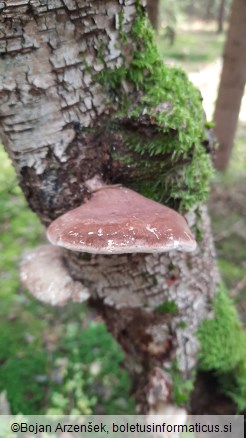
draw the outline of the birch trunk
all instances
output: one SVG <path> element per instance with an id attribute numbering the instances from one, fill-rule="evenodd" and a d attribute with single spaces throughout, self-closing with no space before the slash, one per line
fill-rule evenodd
<path id="1" fill-rule="evenodd" d="M 53 219 L 84 202 L 89 193 L 84 182 L 98 174 L 105 182 L 125 182 L 131 170 L 127 164 L 117 162 L 112 151 L 118 148 L 119 133 L 105 131 L 105 119 L 110 120 L 116 110 L 117 104 L 109 104 L 110 90 L 101 86 L 96 79 L 98 73 L 107 67 L 112 69 L 131 59 L 131 52 L 134 48 L 134 39 L 131 30 L 139 5 L 136 0 L 39 0 L 13 0 L 1 3 L 0 33 L 1 37 L 1 104 L 0 135 L 16 169 L 22 189 L 30 206 L 38 215 L 43 224 L 48 225 Z M 218 279 L 214 261 L 215 257 L 208 216 L 205 208 L 200 207 L 186 216 L 191 227 L 198 225 L 204 236 L 195 252 L 188 255 L 173 251 L 166 254 L 128 254 L 120 256 L 85 255 L 63 250 L 63 255 L 72 276 L 89 288 L 91 295 L 90 303 L 100 311 L 112 333 L 126 352 L 126 365 L 133 376 L 134 390 L 141 412 L 151 411 L 160 413 L 165 405 L 173 402 L 171 369 L 174 364 L 184 380 L 190 378 L 196 365 L 199 346 L 196 336 L 196 332 L 201 320 L 210 314 L 211 304 Z M 155 310 L 164 302 L 175 302 L 176 310 L 173 314 L 167 311 L 160 313 Z M 119 43 L 123 26 L 126 44 L 123 58 Z M 133 102 L 137 98 L 136 91 L 128 86 L 127 95 Z M 154 129 L 149 120 L 141 136 Z M 137 120 L 134 129 L 139 129 Z M 103 60 L 100 54 L 103 46 Z"/>

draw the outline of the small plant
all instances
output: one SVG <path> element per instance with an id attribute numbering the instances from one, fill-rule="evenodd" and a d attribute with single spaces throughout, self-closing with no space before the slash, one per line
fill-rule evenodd
<path id="1" fill-rule="evenodd" d="M 173 386 L 173 398 L 174 402 L 178 405 L 182 405 L 186 403 L 189 399 L 192 391 L 194 387 L 194 376 L 188 379 L 183 377 L 178 367 L 177 361 L 175 359 L 172 363 L 172 368 L 171 366 L 170 374 L 172 378 Z"/>
<path id="2" fill-rule="evenodd" d="M 167 300 L 162 303 L 162 304 L 155 308 L 155 312 L 160 313 L 165 313 L 174 314 L 178 313 L 178 307 L 175 301 L 169 300 Z"/>
<path id="3" fill-rule="evenodd" d="M 79 363 L 74 363 L 66 359 L 63 363 L 63 378 L 62 383 L 58 389 L 53 391 L 51 395 L 51 404 L 46 413 L 46 414 L 57 415 L 63 415 L 67 414 L 72 415 L 89 415 L 93 413 L 93 409 L 97 401 L 96 397 L 89 398 L 85 391 L 86 373 L 84 365 Z M 60 366 L 62 362 L 56 361 L 56 365 Z"/>
<path id="4" fill-rule="evenodd" d="M 122 352 L 118 345 L 108 332 L 104 324 L 100 323 L 91 322 L 88 327 L 81 330 L 79 324 L 73 323 L 68 324 L 66 333 L 61 342 L 60 349 L 57 354 L 56 363 L 58 367 L 58 371 L 61 375 L 61 383 L 53 385 L 53 393 L 51 397 L 52 409 L 48 412 L 67 414 L 75 413 L 86 414 L 95 413 L 99 407 L 101 413 L 110 415 L 116 412 L 126 413 L 130 413 L 134 412 L 134 408 L 133 399 L 129 397 L 130 385 L 130 380 L 125 370 L 121 369 L 121 364 L 124 357 Z"/>

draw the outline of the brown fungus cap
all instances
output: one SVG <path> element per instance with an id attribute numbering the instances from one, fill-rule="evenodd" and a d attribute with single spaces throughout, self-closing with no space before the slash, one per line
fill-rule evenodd
<path id="1" fill-rule="evenodd" d="M 192 251 L 196 248 L 196 243 L 184 218 L 175 211 L 154 201 L 150 200 L 127 188 L 116 186 L 105 186 L 92 193 L 91 199 L 81 206 L 66 213 L 52 222 L 47 231 L 47 237 L 52 244 L 61 246 L 71 250 L 99 254 L 146 253 L 166 252 L 171 250 Z"/>

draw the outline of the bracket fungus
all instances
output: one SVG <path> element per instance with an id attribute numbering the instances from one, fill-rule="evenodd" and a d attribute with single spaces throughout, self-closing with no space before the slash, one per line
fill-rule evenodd
<path id="1" fill-rule="evenodd" d="M 63 261 L 61 249 L 50 245 L 44 245 L 34 249 L 26 254 L 23 259 L 20 266 L 20 277 L 23 284 L 34 297 L 45 303 L 55 306 L 62 306 L 66 304 L 68 300 L 72 300 L 76 302 L 83 302 L 89 298 L 89 294 L 88 289 L 79 282 L 72 279 Z"/>
<path id="2" fill-rule="evenodd" d="M 47 237 L 52 244 L 76 251 L 98 254 L 148 253 L 157 253 L 177 250 L 188 252 L 195 250 L 196 243 L 188 226 L 185 219 L 177 212 L 165 206 L 147 198 L 127 188 L 117 185 L 108 186 L 101 184 L 91 184 L 91 198 L 82 205 L 62 215 L 52 222 L 47 231 Z"/>

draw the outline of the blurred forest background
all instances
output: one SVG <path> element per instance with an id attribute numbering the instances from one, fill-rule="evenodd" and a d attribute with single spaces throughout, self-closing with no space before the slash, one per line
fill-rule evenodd
<path id="1" fill-rule="evenodd" d="M 7 413 L 8 409 L 13 413 L 33 414 L 54 413 L 80 413 L 113 414 L 134 413 L 134 402 L 130 396 L 130 383 L 128 375 L 122 366 L 123 354 L 98 316 L 86 307 L 72 304 L 63 308 L 53 308 L 36 301 L 19 285 L 18 266 L 23 251 L 46 241 L 44 231 L 37 218 L 28 208 L 16 180 L 14 171 L 2 147 L 0 151 L 0 216 L 1 220 L 0 273 L 1 302 L 0 307 L 0 413 Z M 201 92 L 208 121 L 212 121 L 222 65 L 222 58 L 232 0 L 174 0 L 150 1 L 151 19 L 156 28 L 156 41 L 164 62 L 182 67 Z M 232 156 L 226 171 L 215 173 L 211 190 L 209 205 L 221 276 L 237 306 L 242 323 L 246 326 L 246 149 L 246 97 L 242 102 Z M 160 9 L 154 15 L 156 3 Z"/>

